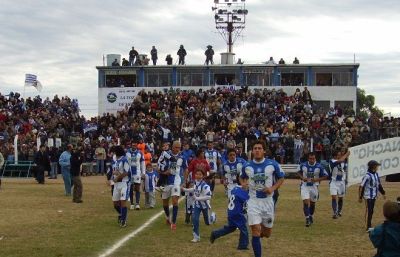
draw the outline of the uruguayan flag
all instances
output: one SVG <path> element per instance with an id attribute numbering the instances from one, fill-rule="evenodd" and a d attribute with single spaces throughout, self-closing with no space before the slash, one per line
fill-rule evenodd
<path id="1" fill-rule="evenodd" d="M 37 80 L 37 76 L 32 74 L 26 74 L 25 77 L 25 86 L 32 86 L 36 88 L 40 93 L 42 89 L 42 84 Z"/>

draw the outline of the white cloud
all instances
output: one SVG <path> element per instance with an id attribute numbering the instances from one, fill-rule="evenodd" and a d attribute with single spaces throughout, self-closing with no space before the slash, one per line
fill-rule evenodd
<path id="1" fill-rule="evenodd" d="M 126 56 L 132 44 L 141 52 L 149 52 L 152 45 L 158 47 L 160 60 L 163 61 L 166 54 L 171 53 L 175 59 L 178 46 L 183 43 L 188 52 L 187 63 L 192 64 L 205 62 L 203 54 L 206 45 L 212 44 L 217 52 L 225 51 L 226 45 L 216 32 L 211 9 L 214 1 L 186 0 L 166 1 L 156 0 L 136 1 L 122 0 L 110 1 L 88 0 L 79 2 L 71 0 L 52 1 L 48 0 L 29 1 L 25 0 L 3 0 L 0 4 L 0 66 L 0 89 L 2 93 L 23 90 L 24 74 L 30 72 L 37 74 L 44 87 L 43 95 L 67 95 L 78 98 L 86 114 L 92 115 L 97 113 L 93 110 L 97 103 L 97 72 L 94 66 L 102 64 L 102 54 L 119 53 Z M 360 87 L 365 88 L 368 94 L 374 94 L 378 105 L 382 108 L 400 116 L 400 105 L 398 97 L 400 79 L 398 69 L 400 56 L 399 39 L 397 31 L 400 26 L 400 3 L 396 0 L 386 0 L 378 2 L 370 0 L 346 0 L 323 2 L 315 0 L 302 1 L 288 0 L 273 1 L 257 0 L 247 0 L 247 6 L 249 13 L 244 37 L 238 39 L 234 48 L 237 57 L 241 57 L 248 63 L 259 63 L 273 56 L 277 59 L 282 57 L 289 62 L 296 56 L 303 62 L 352 62 L 354 52 L 360 64 Z M 27 89 L 27 95 L 38 94 L 32 89 Z"/>

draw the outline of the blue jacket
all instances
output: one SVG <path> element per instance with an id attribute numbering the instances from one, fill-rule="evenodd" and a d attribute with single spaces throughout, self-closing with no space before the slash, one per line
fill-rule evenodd
<path id="1" fill-rule="evenodd" d="M 71 163 L 70 165 L 71 153 L 67 151 L 64 151 L 61 155 L 59 159 L 59 163 L 61 167 L 70 167 Z"/>
<path id="2" fill-rule="evenodd" d="M 384 257 L 400 257 L 400 223 L 390 222 L 392 221 L 385 221 L 384 224 L 379 225 L 373 229 L 370 233 L 370 239 L 374 246 L 378 250 L 378 254 L 375 256 Z"/>

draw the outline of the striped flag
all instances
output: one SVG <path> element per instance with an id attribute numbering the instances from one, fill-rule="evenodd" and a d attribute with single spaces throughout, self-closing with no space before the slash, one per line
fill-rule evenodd
<path id="1" fill-rule="evenodd" d="M 37 80 L 37 76 L 32 74 L 26 74 L 25 77 L 25 86 L 31 86 L 35 87 L 40 93 L 42 90 L 42 84 Z"/>

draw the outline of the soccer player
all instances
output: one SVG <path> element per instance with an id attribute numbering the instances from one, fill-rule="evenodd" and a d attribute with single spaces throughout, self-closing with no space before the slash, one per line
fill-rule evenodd
<path id="1" fill-rule="evenodd" d="M 211 194 L 210 186 L 203 180 L 204 175 L 204 171 L 198 167 L 195 172 L 195 178 L 194 187 L 189 189 L 187 188 L 182 188 L 186 192 L 190 192 L 194 193 L 194 197 L 195 201 L 193 208 L 194 209 L 192 221 L 193 225 L 193 238 L 190 242 L 196 243 L 200 241 L 199 223 L 200 213 L 203 213 L 203 216 L 205 224 L 208 225 L 210 224 L 209 217 L 209 211 L 211 208 L 210 204 Z"/>
<path id="2" fill-rule="evenodd" d="M 186 168 L 186 164 L 181 153 L 181 143 L 178 141 L 174 141 L 172 145 L 172 151 L 169 153 L 174 157 L 167 161 L 165 176 L 167 174 L 166 185 L 162 193 L 163 206 L 166 217 L 167 224 L 170 224 L 171 230 L 176 231 L 176 223 L 178 211 L 178 201 L 180 194 L 181 176 Z M 169 204 L 169 199 L 172 198 L 173 212 L 172 216 L 172 220 L 170 219 Z"/>
<path id="3" fill-rule="evenodd" d="M 242 169 L 246 162 L 241 158 L 236 156 L 236 152 L 235 149 L 230 148 L 232 149 L 228 149 L 227 154 L 228 158 L 226 162 L 223 165 L 224 184 L 227 188 L 227 194 L 229 200 L 230 198 L 232 189 L 236 187 L 238 184 L 238 178 Z"/>
<path id="4" fill-rule="evenodd" d="M 313 222 L 313 216 L 315 209 L 315 205 L 319 198 L 319 190 L 318 188 L 320 181 L 328 179 L 328 175 L 324 168 L 320 164 L 316 162 L 316 153 L 312 152 L 308 154 L 308 161 L 300 164 L 298 174 L 301 180 L 301 197 L 303 201 L 303 209 L 306 220 L 306 227 L 309 227 Z"/>
<path id="5" fill-rule="evenodd" d="M 246 223 L 247 221 L 245 215 L 246 202 L 249 200 L 248 185 L 248 179 L 240 179 L 240 186 L 236 186 L 231 190 L 227 212 L 228 220 L 228 224 L 221 228 L 217 230 L 211 231 L 210 242 L 213 243 L 218 238 L 226 235 L 235 231 L 238 229 L 240 230 L 240 235 L 237 250 L 248 250 L 248 242 L 249 244 L 248 236 L 248 232 Z"/>
<path id="6" fill-rule="evenodd" d="M 154 208 L 155 204 L 156 204 L 155 191 L 156 182 L 158 178 L 158 174 L 153 168 L 152 164 L 150 163 L 146 165 L 146 172 L 144 180 L 145 200 L 145 207 L 148 208 Z"/>
<path id="7" fill-rule="evenodd" d="M 218 166 L 219 167 L 221 163 L 220 158 L 221 157 L 217 150 L 214 149 L 214 143 L 211 141 L 210 140 L 207 144 L 207 149 L 205 152 L 205 157 L 210 167 L 210 176 L 209 174 L 210 179 L 209 186 L 210 184 L 211 192 L 215 191 L 214 190 L 215 184 L 215 177 L 214 177 L 218 170 Z"/>
<path id="8" fill-rule="evenodd" d="M 346 153 L 342 154 L 342 150 L 337 149 L 332 152 L 333 159 L 331 159 L 329 164 L 330 174 L 330 194 L 332 198 L 332 206 L 333 214 L 332 218 L 335 219 L 342 216 L 343 200 L 345 193 L 346 186 L 345 183 L 345 176 L 346 176 L 344 168 L 346 160 L 350 154 L 349 150 Z"/>
<path id="9" fill-rule="evenodd" d="M 375 202 L 378 195 L 378 190 L 382 194 L 384 199 L 386 199 L 384 190 L 380 181 L 379 174 L 378 176 L 377 170 L 380 165 L 376 160 L 372 160 L 367 163 L 368 169 L 366 174 L 363 178 L 361 183 L 359 187 L 359 202 L 361 203 L 364 197 L 366 204 L 366 214 L 367 218 L 366 222 L 367 228 L 366 227 L 367 232 L 372 228 L 371 223 L 374 210 Z"/>
<path id="10" fill-rule="evenodd" d="M 116 160 L 113 164 L 113 172 L 112 178 L 115 184 L 114 185 L 113 195 L 112 197 L 115 210 L 119 213 L 118 219 L 118 223 L 119 221 L 121 227 L 126 227 L 127 223 L 126 224 L 127 216 L 127 211 L 126 202 L 128 198 L 130 185 L 131 174 L 130 170 L 130 166 L 126 157 L 125 158 L 125 153 L 124 149 L 120 146 L 115 147 Z"/>
<path id="11" fill-rule="evenodd" d="M 167 170 L 167 163 L 171 158 L 172 157 L 169 150 L 169 144 L 168 142 L 164 142 L 162 146 L 162 152 L 159 157 L 157 165 L 158 165 L 159 177 L 159 181 L 158 179 L 156 190 L 161 191 L 163 191 L 165 185 L 166 185 L 168 176 L 165 174 L 164 174 Z"/>
<path id="12" fill-rule="evenodd" d="M 276 161 L 264 158 L 266 149 L 265 142 L 258 140 L 253 144 L 252 151 L 253 160 L 249 162 L 242 168 L 241 179 L 249 179 L 249 192 L 250 198 L 248 202 L 248 223 L 251 229 L 252 235 L 252 244 L 254 255 L 256 257 L 261 257 L 261 237 L 265 237 L 267 238 L 271 236 L 274 219 L 274 204 L 273 199 L 274 191 L 280 187 L 284 181 L 284 173 L 279 165 Z M 275 183 L 274 182 L 274 177 L 276 178 Z"/>
<path id="13" fill-rule="evenodd" d="M 132 180 L 132 182 L 130 186 L 130 200 L 131 204 L 130 209 L 133 209 L 140 210 L 140 195 L 141 181 L 145 174 L 145 162 L 143 154 L 137 149 L 137 142 L 135 139 L 131 144 L 131 148 L 127 151 L 126 156 L 128 161 L 130 165 L 130 169 Z M 135 199 L 136 201 L 134 205 L 133 196 L 133 191 L 135 191 Z"/>

